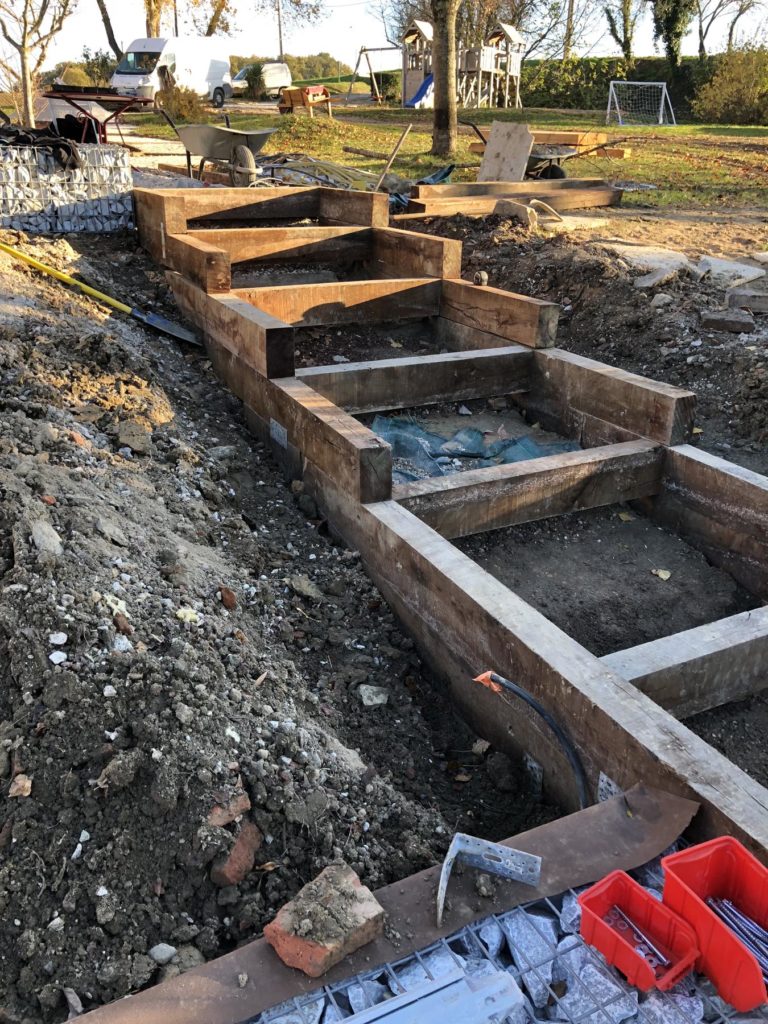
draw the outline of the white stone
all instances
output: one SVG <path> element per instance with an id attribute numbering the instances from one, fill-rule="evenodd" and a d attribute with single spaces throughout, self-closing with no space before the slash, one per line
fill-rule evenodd
<path id="1" fill-rule="evenodd" d="M 169 944 L 160 942 L 148 950 L 148 956 L 157 964 L 164 965 L 170 962 L 177 953 L 177 949 Z"/>

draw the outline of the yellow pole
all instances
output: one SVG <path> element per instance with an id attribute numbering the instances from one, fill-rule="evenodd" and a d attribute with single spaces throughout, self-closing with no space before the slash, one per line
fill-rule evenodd
<path id="1" fill-rule="evenodd" d="M 56 269 L 49 266 L 22 252 L 0 241 L 0 251 L 4 252 L 13 258 L 25 263 L 37 270 L 61 281 L 66 284 L 77 288 L 86 295 L 105 303 L 115 309 L 124 313 L 131 314 L 133 308 Z"/>

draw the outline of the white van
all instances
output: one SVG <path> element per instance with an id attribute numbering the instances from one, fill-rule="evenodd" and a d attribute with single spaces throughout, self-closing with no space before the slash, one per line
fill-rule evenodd
<path id="1" fill-rule="evenodd" d="M 287 64 L 280 62 L 264 62 L 263 67 L 263 77 L 265 88 L 265 93 L 270 97 L 278 97 L 282 89 L 292 86 L 292 77 L 291 72 Z M 242 96 L 247 92 L 248 86 L 246 75 L 251 65 L 246 65 L 232 78 L 231 89 L 231 94 L 235 96 Z"/>
<path id="2" fill-rule="evenodd" d="M 111 86 L 121 94 L 153 97 L 163 88 L 163 79 L 168 75 L 177 86 L 189 88 L 212 101 L 216 107 L 223 106 L 226 96 L 231 94 L 229 51 L 230 43 L 225 39 L 214 37 L 171 37 L 167 38 L 142 38 L 134 40 L 127 48 L 111 79 Z"/>

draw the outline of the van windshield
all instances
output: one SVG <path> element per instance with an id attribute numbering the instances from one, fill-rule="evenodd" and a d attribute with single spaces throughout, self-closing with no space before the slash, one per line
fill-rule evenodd
<path id="1" fill-rule="evenodd" d="M 136 52 L 129 52 L 124 55 L 117 67 L 115 74 L 149 74 L 154 70 L 162 51 L 138 51 Z"/>

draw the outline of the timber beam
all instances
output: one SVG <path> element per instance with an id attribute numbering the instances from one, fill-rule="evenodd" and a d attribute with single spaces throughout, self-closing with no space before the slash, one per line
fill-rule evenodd
<path id="1" fill-rule="evenodd" d="M 431 478 L 393 486 L 393 498 L 445 538 L 456 538 L 656 494 L 660 491 L 664 449 L 651 441 L 640 440 L 581 451 L 569 452 L 511 464 L 484 468 L 447 476 Z"/>
<path id="2" fill-rule="evenodd" d="M 601 660 L 603 664 L 629 681 L 676 717 L 682 719 L 733 701 L 743 700 L 768 688 L 768 605 L 605 656 Z"/>
<path id="3" fill-rule="evenodd" d="M 364 413 L 517 393 L 527 389 L 532 352 L 522 345 L 502 348 L 315 367 L 298 370 L 295 376 L 337 405 L 352 413 Z"/>

